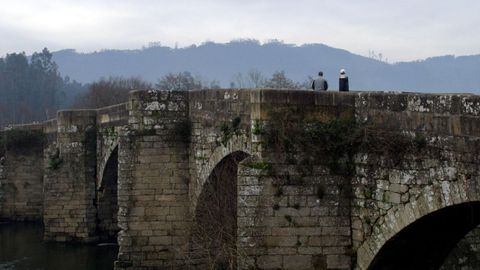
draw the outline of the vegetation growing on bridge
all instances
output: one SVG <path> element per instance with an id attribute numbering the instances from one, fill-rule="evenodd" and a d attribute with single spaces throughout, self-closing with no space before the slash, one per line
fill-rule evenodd
<path id="1" fill-rule="evenodd" d="M 271 173 L 272 166 L 271 163 L 263 162 L 249 162 L 242 165 L 244 166 L 253 169 L 264 171 L 268 174 L 272 174 Z"/>
<path id="2" fill-rule="evenodd" d="M 377 153 L 387 157 L 391 161 L 393 166 L 398 165 L 404 155 L 415 153 L 424 149 L 427 145 L 425 137 L 419 133 L 414 136 L 393 130 L 387 130 L 368 123 L 357 123 L 353 115 L 343 116 L 327 119 L 320 119 L 308 114 L 303 108 L 281 108 L 269 110 L 269 119 L 261 129 L 259 124 L 254 126 L 256 133 L 262 135 L 265 146 L 273 151 L 277 152 L 277 156 L 284 156 L 287 163 L 296 164 L 296 168 L 301 177 L 312 174 L 314 165 L 323 164 L 327 166 L 332 174 L 347 176 L 353 175 L 355 168 L 354 159 L 356 154 L 366 151 Z"/>
<path id="3" fill-rule="evenodd" d="M 102 128 L 100 131 L 103 135 L 107 141 L 109 141 L 112 146 L 118 138 L 118 134 L 116 131 L 114 126 L 107 126 L 109 127 Z"/>
<path id="4" fill-rule="evenodd" d="M 241 117 L 236 117 L 229 122 L 225 122 L 220 126 L 221 136 L 220 143 L 224 146 L 226 146 L 228 142 L 233 136 L 237 136 L 241 134 L 240 125 L 241 121 Z"/>
<path id="5" fill-rule="evenodd" d="M 63 160 L 60 156 L 60 152 L 58 148 L 56 150 L 48 156 L 48 169 L 54 171 L 58 169 L 63 162 Z"/>

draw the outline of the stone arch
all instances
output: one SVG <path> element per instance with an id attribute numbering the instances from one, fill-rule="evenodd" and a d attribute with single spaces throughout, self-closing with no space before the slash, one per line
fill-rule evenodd
<path id="1" fill-rule="evenodd" d="M 110 154 L 108 159 L 105 163 L 102 173 L 100 176 L 100 181 L 96 192 L 97 218 L 97 232 L 101 241 L 116 242 L 117 234 L 119 230 L 118 225 L 118 220 L 117 216 L 118 210 L 118 200 L 117 196 L 118 192 L 118 147 L 117 145 Z"/>
<path id="2" fill-rule="evenodd" d="M 415 229 L 415 226 L 424 224 L 426 222 L 431 222 L 432 218 L 440 221 L 442 216 L 447 218 L 450 213 L 456 212 L 449 210 L 461 209 L 465 210 L 471 207 L 478 211 L 479 218 L 478 222 L 480 223 L 480 199 L 478 195 L 480 190 L 477 183 L 471 184 L 459 181 L 451 182 L 445 181 L 438 185 L 427 186 L 417 198 L 404 205 L 400 205 L 389 210 L 385 216 L 374 226 L 371 236 L 361 245 L 357 251 L 357 262 L 359 269 L 364 270 L 368 269 L 375 270 L 378 264 L 375 260 L 385 251 L 385 247 L 395 241 L 399 240 L 406 233 Z M 465 235 L 469 231 L 465 231 L 461 236 Z M 417 237 L 420 241 L 422 236 Z M 472 230 L 477 224 L 471 228 Z"/>
<path id="3" fill-rule="evenodd" d="M 192 230 L 191 243 L 192 256 L 197 257 L 198 267 L 202 268 L 214 266 L 218 269 L 236 269 L 236 250 L 237 228 L 237 176 L 239 163 L 251 155 L 243 151 L 234 151 L 221 159 L 215 166 L 207 178 L 203 183 L 202 191 L 198 197 L 198 201 L 195 206 Z"/>
<path id="4" fill-rule="evenodd" d="M 192 215 L 195 211 L 198 199 L 205 183 L 213 170 L 218 163 L 223 159 L 229 155 L 236 152 L 243 152 L 251 154 L 250 148 L 250 142 L 246 136 L 235 136 L 229 140 L 226 146 L 219 146 L 214 149 L 208 156 L 207 160 L 197 160 L 197 166 L 195 166 L 199 169 L 195 172 L 196 176 L 190 186 L 190 191 L 191 211 Z"/>
<path id="5" fill-rule="evenodd" d="M 105 147 L 105 151 L 101 151 L 101 156 L 97 166 L 97 181 L 96 186 L 97 190 L 102 186 L 102 182 L 103 180 L 104 174 L 107 164 L 107 163 L 111 158 L 112 154 L 117 153 L 117 157 L 118 155 L 118 151 L 119 143 L 117 138 L 116 141 L 114 141 Z"/>

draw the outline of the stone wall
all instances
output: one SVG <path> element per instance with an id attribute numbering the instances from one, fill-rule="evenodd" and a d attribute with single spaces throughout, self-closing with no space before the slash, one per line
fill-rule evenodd
<path id="1" fill-rule="evenodd" d="M 41 125 L 32 125 L 28 126 L 18 126 L 15 131 L 5 131 L 0 133 L 1 140 L 0 161 L 0 219 L 4 219 L 18 221 L 41 221 L 43 212 L 43 137 Z"/>
<path id="2" fill-rule="evenodd" d="M 46 167 L 44 182 L 45 199 L 44 204 L 44 223 L 45 227 L 44 236 L 45 240 L 62 241 L 72 241 L 91 242 L 97 240 L 96 229 L 95 189 L 96 177 L 96 112 L 92 110 L 79 110 L 77 111 L 60 111 L 57 116 L 57 138 L 49 147 L 46 154 Z"/>
<path id="3" fill-rule="evenodd" d="M 18 221 L 42 221 L 43 203 L 43 156 L 41 152 L 39 153 L 24 154 L 14 153 L 8 153 L 6 158 L 0 166 L 0 219 L 4 219 Z"/>
<path id="4" fill-rule="evenodd" d="M 30 153 L 20 153 L 8 152 L 3 165 L 0 165 L 0 171 L 3 171 L 4 178 L 0 181 L 0 218 L 18 221 L 41 221 L 43 212 L 43 155 L 42 151 Z M 2 172 L 0 172 L 0 180 L 2 177 Z"/>
<path id="5" fill-rule="evenodd" d="M 480 181 L 479 171 L 480 161 L 478 157 L 480 142 L 477 137 L 470 137 L 478 133 L 477 129 L 480 123 L 479 113 L 476 107 L 471 104 L 478 104 L 478 98 L 474 96 L 436 95 L 424 95 L 400 93 L 372 93 L 360 95 L 356 102 L 357 121 L 389 133 L 376 133 L 377 147 L 365 149 L 357 157 L 356 173 L 353 180 L 354 192 L 352 215 L 353 245 L 358 251 L 359 269 L 365 269 L 378 254 L 381 248 L 395 235 L 414 222 L 439 210 L 465 202 L 478 200 L 476 184 Z M 459 229 L 452 225 L 449 232 L 436 236 L 444 238 L 444 243 L 437 246 L 437 252 L 442 244 L 448 250 L 448 235 Z M 428 232 L 414 240 L 419 241 L 418 245 L 425 244 Z M 397 256 L 400 259 L 404 250 L 396 250 Z M 431 257 L 432 260 L 442 260 L 445 258 Z M 410 262 L 418 262 L 410 256 Z M 430 260 L 429 264 L 438 263 Z M 425 258 L 433 254 L 425 254 Z M 431 231 L 436 231 L 434 226 Z"/>
<path id="6" fill-rule="evenodd" d="M 216 167 L 232 154 L 243 153 L 250 157 L 238 163 L 237 194 L 237 240 L 235 254 L 239 269 L 349 269 L 356 266 L 357 248 L 360 268 L 365 267 L 388 239 L 408 224 L 411 214 L 397 210 L 408 207 L 430 191 L 443 197 L 444 202 L 415 213 L 413 220 L 457 201 L 465 202 L 476 198 L 467 196 L 454 181 L 467 185 L 476 179 L 477 164 L 474 155 L 477 148 L 476 138 L 465 136 L 475 134 L 476 116 L 467 96 L 438 96 L 386 93 L 319 93 L 308 91 L 241 90 L 234 91 L 211 90 L 186 93 L 166 92 L 134 92 L 129 103 L 130 117 L 129 125 L 120 133 L 119 155 L 120 253 L 117 269 L 139 268 L 144 269 L 186 263 L 202 268 L 205 264 L 205 258 L 198 260 L 193 252 L 191 230 L 198 222 L 198 211 L 210 205 L 202 196 Z M 408 144 L 404 150 L 395 145 L 386 145 L 388 151 L 381 148 L 360 148 L 353 163 L 355 167 L 353 182 L 350 175 L 334 171 L 327 156 L 309 160 L 307 172 L 300 161 L 310 156 L 313 149 L 303 149 L 304 153 L 295 148 L 282 152 L 267 143 L 268 139 L 261 130 L 277 120 L 271 117 L 272 112 L 294 116 L 286 120 L 285 125 L 295 125 L 314 121 L 327 123 L 332 121 L 355 118 L 360 127 L 384 131 L 382 144 L 398 140 Z M 236 180 L 221 174 L 213 183 Z M 405 215 L 409 218 L 397 218 L 396 223 L 386 222 L 397 215 Z M 393 224 L 396 230 L 383 230 Z M 302 118 L 295 118 L 295 113 L 301 114 Z M 451 203 L 444 197 L 450 195 Z M 184 132 L 191 125 L 191 132 Z M 163 198 L 161 205 L 156 198 Z"/>
<path id="7" fill-rule="evenodd" d="M 102 126 L 106 125 L 111 126 L 122 126 L 127 124 L 128 120 L 128 116 L 127 103 L 121 103 L 123 104 L 118 104 L 106 107 L 100 108 L 96 110 L 97 116 L 96 122 L 98 126 Z"/>
<path id="8" fill-rule="evenodd" d="M 251 136 L 252 115 L 254 106 L 251 100 L 260 94 L 259 92 L 240 90 L 213 90 L 211 91 L 191 91 L 189 94 L 189 121 L 191 126 L 190 151 L 190 177 L 189 190 L 191 204 L 190 209 L 192 215 L 195 211 L 198 197 L 202 191 L 205 183 L 216 165 L 224 158 L 230 154 L 238 151 L 242 151 L 252 155 L 258 152 L 258 142 L 252 141 Z"/>
<path id="9" fill-rule="evenodd" d="M 350 201 L 348 196 L 350 187 L 349 178 L 332 172 L 324 159 L 313 159 L 309 161 L 307 169 L 301 162 L 310 157 L 312 153 L 301 151 L 298 145 L 290 148 L 285 152 L 285 140 L 272 145 L 268 136 L 284 135 L 294 139 L 301 134 L 284 134 L 279 130 L 264 132 L 273 121 L 281 121 L 281 125 L 275 125 L 280 129 L 287 126 L 303 126 L 306 121 L 328 122 L 333 119 L 353 117 L 353 111 L 349 108 L 353 101 L 351 95 L 338 96 L 332 93 L 323 93 L 287 91 L 273 91 L 265 90 L 252 100 L 257 106 L 252 118 L 254 129 L 252 133 L 254 140 L 261 142 L 262 151 L 257 155 L 241 162 L 238 179 L 238 239 L 239 269 L 337 269 L 351 269 Z M 272 118 L 274 112 L 280 119 Z"/>
<path id="10" fill-rule="evenodd" d="M 194 218 L 190 234 L 189 264 L 196 269 L 205 269 L 216 265 L 220 268 L 236 264 L 236 243 L 237 179 L 236 175 L 239 162 L 248 156 L 256 153 L 256 143 L 252 142 L 250 133 L 252 106 L 251 100 L 255 94 L 245 90 L 216 90 L 214 91 L 193 91 L 189 93 L 189 117 L 192 128 L 190 142 L 190 173 L 189 190 L 190 206 L 189 211 Z"/>
<path id="11" fill-rule="evenodd" d="M 97 163 L 96 170 L 96 196 L 97 218 L 97 228 L 99 236 L 102 241 L 116 242 L 118 229 L 118 161 L 119 134 L 128 121 L 128 112 L 126 109 L 126 104 L 120 104 L 120 105 L 108 107 L 97 110 L 97 133 L 96 156 Z"/>
<path id="12" fill-rule="evenodd" d="M 127 125 L 128 121 L 128 116 L 127 103 L 115 105 L 96 110 L 97 115 L 96 119 L 97 135 L 97 156 L 96 154 L 97 162 L 97 190 L 100 186 L 106 165 L 112 154 L 118 147 L 119 133 L 123 126 Z"/>
<path id="13" fill-rule="evenodd" d="M 94 110 L 75 110 L 58 112 L 57 119 L 45 122 L 44 126 L 47 142 L 45 149 L 44 198 L 44 214 L 43 219 L 45 227 L 44 239 L 51 241 L 70 241 L 91 242 L 108 239 L 114 240 L 118 229 L 116 225 L 117 208 L 116 201 L 116 175 L 115 160 L 108 167 L 106 181 L 107 185 L 102 188 L 102 182 L 108 161 L 118 144 L 118 131 L 122 126 L 127 124 L 128 112 L 125 103 Z"/>
<path id="14" fill-rule="evenodd" d="M 191 221 L 191 217 L 188 213 L 188 149 L 184 139 L 176 134 L 175 130 L 183 125 L 187 119 L 188 109 L 187 92 L 172 92 L 166 91 L 158 92 L 132 92 L 129 104 L 130 113 L 129 124 L 120 134 L 119 155 L 119 179 L 118 194 L 119 212 L 118 223 L 121 230 L 119 234 L 119 243 L 120 247 L 118 260 L 115 265 L 116 269 L 155 269 L 171 267 L 180 267 L 185 264 L 185 257 L 188 240 L 188 231 Z"/>

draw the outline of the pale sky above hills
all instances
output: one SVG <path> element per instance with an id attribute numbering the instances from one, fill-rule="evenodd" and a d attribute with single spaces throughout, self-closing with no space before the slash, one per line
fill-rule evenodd
<path id="1" fill-rule="evenodd" d="M 370 50 L 381 53 L 391 61 L 404 61 L 446 54 L 463 55 L 480 54 L 480 0 L 404 0 L 400 1 L 380 0 L 213 0 L 81 0 L 0 0 L 0 57 L 10 52 L 25 51 L 28 55 L 47 46 L 51 51 L 71 48 L 84 52 L 106 49 L 136 49 L 158 40 L 162 45 L 182 47 L 207 41 L 227 42 L 233 39 L 250 38 L 266 41 L 270 39 L 277 39 L 293 44 L 321 43 L 367 56 Z"/>

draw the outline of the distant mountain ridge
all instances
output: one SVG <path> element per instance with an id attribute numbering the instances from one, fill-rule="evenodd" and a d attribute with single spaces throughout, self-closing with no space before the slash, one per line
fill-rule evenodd
<path id="1" fill-rule="evenodd" d="M 351 53 L 345 50 L 331 47 L 321 44 L 311 44 L 298 46 L 275 42 L 261 44 L 257 41 L 247 40 L 224 43 L 207 42 L 201 45 L 177 49 L 159 46 L 135 50 L 106 50 L 90 53 L 78 53 L 73 50 L 64 50 L 53 53 L 53 59 L 58 63 L 61 75 L 67 75 L 76 80 L 85 83 L 97 80 L 101 77 L 116 76 L 139 76 L 148 81 L 155 82 L 162 76 L 170 72 L 189 71 L 193 74 L 197 74 L 208 80 L 218 80 L 222 87 L 229 87 L 230 83 L 235 80 L 235 74 L 240 72 L 245 74 L 252 69 L 258 70 L 266 77 L 270 77 L 273 72 L 283 70 L 289 78 L 299 82 L 307 80 L 308 76 L 315 76 L 319 70 L 323 71 L 332 89 L 338 89 L 338 73 L 341 68 L 345 68 L 350 79 L 351 90 L 386 90 L 436 92 L 468 92 L 480 94 L 480 55 L 464 56 L 444 56 L 428 58 L 424 60 L 391 64 Z"/>

